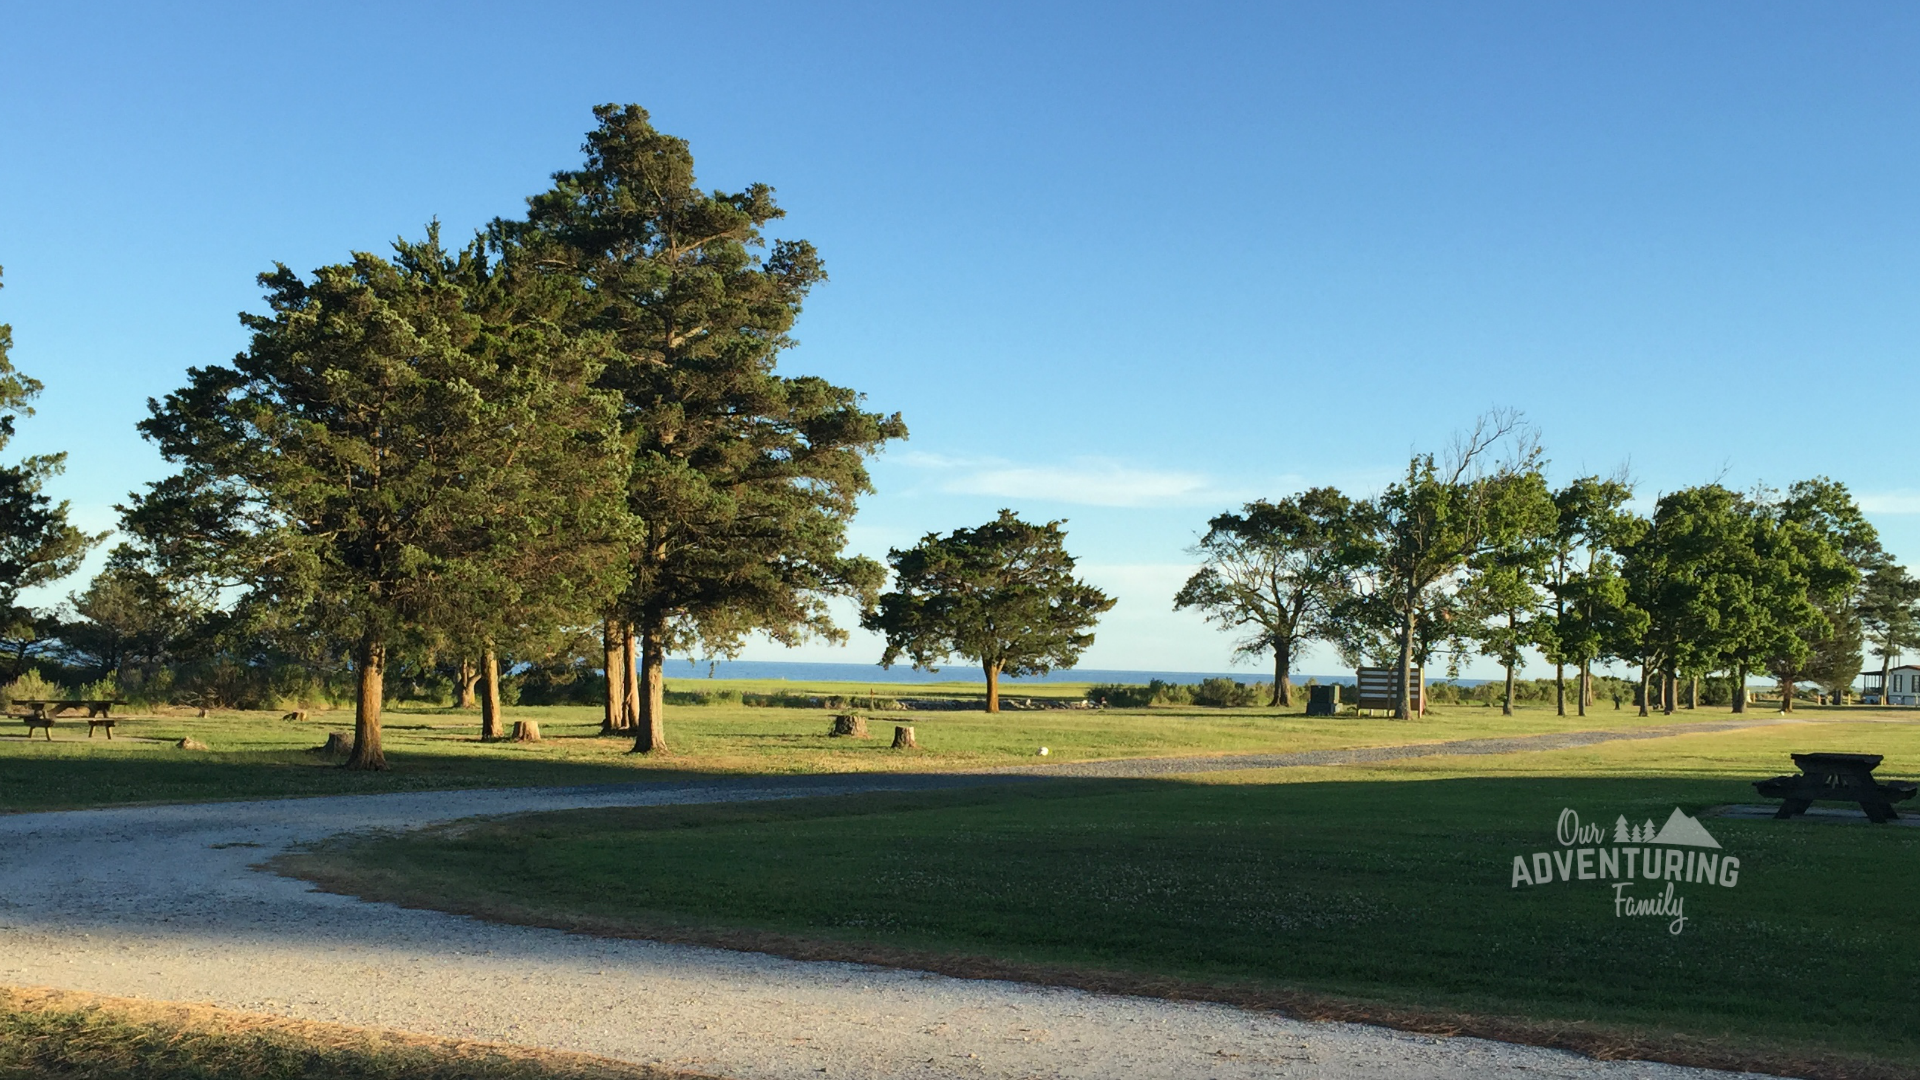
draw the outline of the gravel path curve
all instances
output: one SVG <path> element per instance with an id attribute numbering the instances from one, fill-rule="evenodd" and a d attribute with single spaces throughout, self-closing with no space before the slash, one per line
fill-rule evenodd
<path id="1" fill-rule="evenodd" d="M 1732 1075 L 1637 1062 L 1598 1062 L 1557 1051 L 1464 1038 L 1445 1039 L 1353 1024 L 1308 1023 L 1218 1005 L 1164 1001 L 648 942 L 600 939 L 353 900 L 249 867 L 286 847 L 345 831 L 410 828 L 465 817 L 570 808 L 762 799 L 1007 782 L 1006 774 L 833 777 L 330 797 L 0 816 L 0 983 L 209 1004 L 300 1018 L 570 1050 L 751 1080 L 804 1077 L 927 1078 L 1029 1078 L 1478 1077 L 1497 1072 L 1568 1078 L 1676 1078 Z M 1325 753 L 1406 755 L 1403 748 L 1260 756 L 1280 765 L 1326 763 Z M 1056 765 L 1051 774 L 1159 775 L 1164 758 L 1119 773 Z M 1512 752 L 1435 744 L 1431 752 Z M 1183 772 L 1217 759 L 1184 760 Z"/>

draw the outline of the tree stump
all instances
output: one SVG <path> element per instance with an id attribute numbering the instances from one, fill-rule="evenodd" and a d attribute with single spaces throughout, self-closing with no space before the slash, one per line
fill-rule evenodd
<path id="1" fill-rule="evenodd" d="M 351 750 L 351 738 L 343 732 L 328 732 L 326 741 L 322 746 L 315 748 L 313 752 L 328 755 L 346 756 Z"/>
<path id="2" fill-rule="evenodd" d="M 541 741 L 541 735 L 537 721 L 523 720 L 515 721 L 510 740 L 517 742 L 536 742 Z"/>
<path id="3" fill-rule="evenodd" d="M 832 729 L 829 734 L 834 737 L 848 736 L 853 737 L 867 737 L 869 733 L 865 718 L 851 714 L 841 714 L 834 717 Z"/>
<path id="4" fill-rule="evenodd" d="M 896 749 L 917 749 L 918 745 L 915 736 L 914 728 L 910 726 L 901 726 L 895 725 L 894 736 L 891 748 Z"/>

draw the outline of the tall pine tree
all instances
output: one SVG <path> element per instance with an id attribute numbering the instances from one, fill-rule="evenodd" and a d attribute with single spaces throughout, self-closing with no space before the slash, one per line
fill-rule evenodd
<path id="1" fill-rule="evenodd" d="M 664 750 L 663 663 L 668 651 L 697 646 L 711 655 L 730 653 L 753 631 L 790 644 L 811 635 L 842 639 L 826 604 L 834 596 L 870 601 L 885 579 L 877 562 L 844 554 L 845 530 L 860 496 L 872 490 L 864 460 L 889 440 L 906 437 L 901 418 L 863 411 L 858 394 L 816 378 L 781 376 L 774 370 L 805 297 L 826 276 L 819 255 L 807 241 L 766 241 L 762 229 L 784 215 L 766 184 L 731 193 L 699 189 L 687 141 L 658 132 L 638 105 L 596 107 L 597 128 L 587 136 L 584 167 L 555 174 L 552 190 L 530 199 L 526 221 L 497 223 L 500 241 L 522 247 L 535 265 L 583 284 L 570 323 L 578 332 L 609 334 L 615 350 L 601 384 L 622 395 L 624 427 L 637 441 L 627 493 L 635 538 L 626 551 L 630 586 L 608 617 L 609 721 L 619 695 L 613 665 L 632 671 L 618 645 L 639 638 L 635 751 Z"/>
<path id="2" fill-rule="evenodd" d="M 553 584 L 525 564 L 544 553 L 586 581 L 598 573 L 559 543 L 576 528 L 590 547 L 617 503 L 626 463 L 612 397 L 587 389 L 600 373 L 597 338 L 573 334 L 492 294 L 492 276 L 478 244 L 450 257 L 432 234 L 424 244 L 397 244 L 394 261 L 363 253 L 304 279 L 283 266 L 261 277 L 271 312 L 243 317 L 253 340 L 231 365 L 190 369 L 188 386 L 151 405 L 141 429 L 181 471 L 130 500 L 125 522 L 171 572 L 243 590 L 241 605 L 350 646 L 358 679 L 356 733 L 348 767 L 382 770 L 381 715 L 386 659 L 395 648 L 420 648 L 456 629 L 507 634 L 524 602 Z"/>
<path id="3" fill-rule="evenodd" d="M 9 639 L 37 637 L 45 620 L 18 604 L 21 590 L 54 582 L 74 572 L 89 551 L 105 537 L 87 534 L 70 523 L 68 502 L 54 503 L 43 489 L 46 480 L 64 471 L 65 453 L 29 456 L 16 465 L 0 465 L 0 630 Z M 0 451 L 4 451 L 15 434 L 17 419 L 34 414 L 30 404 L 41 393 L 44 384 L 17 371 L 11 364 L 12 328 L 0 322 Z"/>

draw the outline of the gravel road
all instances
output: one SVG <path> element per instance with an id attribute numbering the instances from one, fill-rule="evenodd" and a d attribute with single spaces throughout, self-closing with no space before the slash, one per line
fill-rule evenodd
<path id="1" fill-rule="evenodd" d="M 1127 997 L 649 942 L 600 939 L 357 901 L 249 867 L 287 847 L 346 831 L 409 828 L 467 817 L 569 808 L 743 800 L 1008 782 L 1009 776 L 949 775 L 836 777 L 333 797 L 0 816 L 0 983 L 203 1003 L 291 1017 L 577 1051 L 749 1080 L 806 1077 L 925 1078 L 1466 1078 L 1506 1072 L 1544 1077 L 1671 1078 L 1733 1075 L 1638 1062 L 1596 1062 L 1563 1052 L 1465 1038 L 1436 1038 L 1361 1025 L 1301 1022 L 1224 1006 Z M 1086 765 L 1048 767 L 1056 775 L 1155 775 L 1172 770 L 1159 759 L 1114 772 Z M 1280 764 L 1324 764 L 1317 755 L 1260 755 Z M 1187 759 L 1183 770 L 1231 759 Z"/>

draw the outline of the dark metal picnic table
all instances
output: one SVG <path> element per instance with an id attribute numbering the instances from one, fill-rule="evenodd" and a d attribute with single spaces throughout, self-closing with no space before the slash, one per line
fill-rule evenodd
<path id="1" fill-rule="evenodd" d="M 96 728 L 105 728 L 108 740 L 112 739 L 112 729 L 117 720 L 111 714 L 112 706 L 128 704 L 122 699 L 31 699 L 13 701 L 12 705 L 23 706 L 28 711 L 16 717 L 29 727 L 29 739 L 33 728 L 40 728 L 50 742 L 50 729 L 60 712 L 86 708 L 90 739 Z"/>
<path id="2" fill-rule="evenodd" d="M 1899 816 L 1892 803 L 1914 798 L 1920 787 L 1911 781 L 1876 782 L 1871 773 L 1884 760 L 1881 755 L 1845 753 L 1797 753 L 1790 756 L 1802 772 L 1798 775 L 1784 775 L 1753 783 L 1762 797 L 1783 799 L 1775 819 L 1784 819 L 1803 814 L 1814 801 L 1857 802 L 1870 820 L 1877 823 L 1891 821 Z"/>

